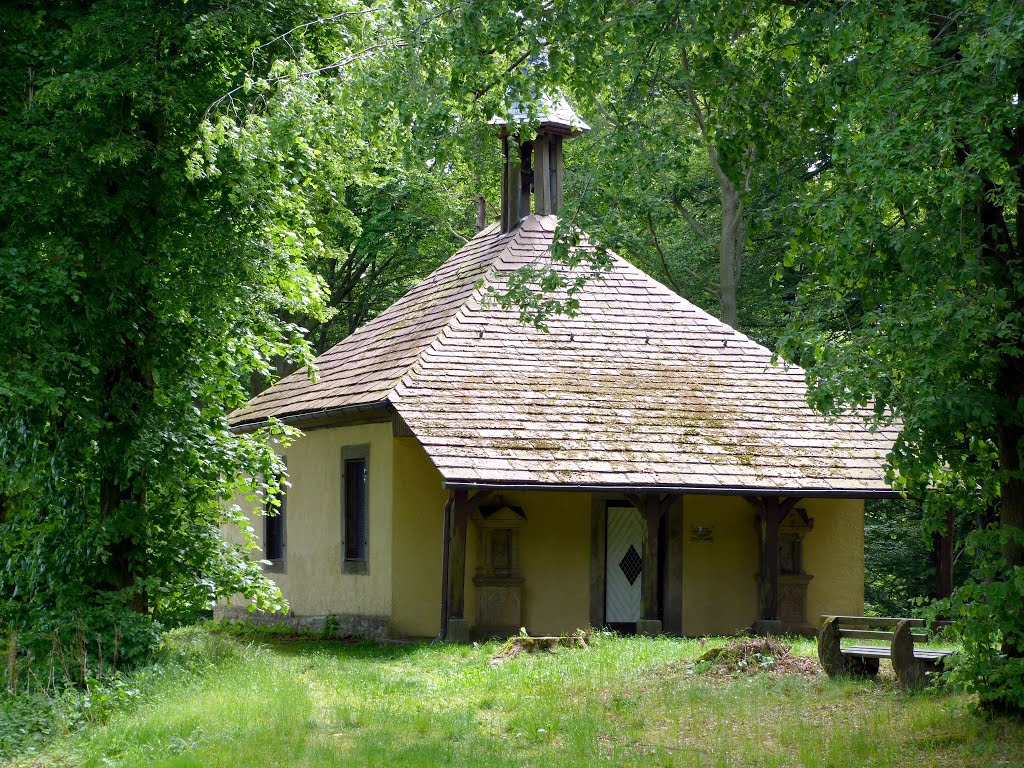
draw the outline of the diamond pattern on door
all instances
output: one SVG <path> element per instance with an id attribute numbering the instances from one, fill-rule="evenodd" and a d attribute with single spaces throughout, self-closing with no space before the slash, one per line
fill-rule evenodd
<path id="1" fill-rule="evenodd" d="M 641 577 L 644 565 L 643 550 L 644 527 L 640 512 L 632 507 L 608 506 L 607 511 L 605 608 L 605 621 L 611 624 L 634 623 L 640 618 L 641 606 Z"/>
<path id="2" fill-rule="evenodd" d="M 620 561 L 619 566 L 629 583 L 633 585 L 642 572 L 643 562 L 641 557 L 634 546 L 630 545 L 629 549 Z"/>

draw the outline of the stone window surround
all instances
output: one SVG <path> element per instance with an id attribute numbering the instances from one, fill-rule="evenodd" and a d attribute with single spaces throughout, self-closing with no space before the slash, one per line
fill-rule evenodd
<path id="1" fill-rule="evenodd" d="M 369 537 L 370 495 L 369 491 L 370 479 L 370 444 L 365 444 L 343 446 L 341 450 L 340 469 L 341 486 L 340 491 L 341 551 L 341 570 L 342 574 L 363 575 L 369 574 Z M 365 559 L 346 559 L 345 550 L 346 538 L 349 533 L 346 527 L 346 462 L 353 459 L 363 459 L 366 463 L 366 503 L 364 524 L 366 528 L 365 535 L 366 541 Z"/>
<path id="2" fill-rule="evenodd" d="M 280 519 L 280 529 L 282 557 L 274 559 L 266 558 L 267 562 L 263 566 L 263 572 L 268 573 L 276 573 L 283 574 L 287 573 L 287 486 L 281 488 L 280 497 L 280 505 L 277 518 L 264 516 L 263 523 L 263 550 L 266 555 L 267 529 L 272 519 Z M 281 456 L 281 461 L 287 468 L 287 456 Z M 264 509 L 269 511 L 269 502 Z"/>

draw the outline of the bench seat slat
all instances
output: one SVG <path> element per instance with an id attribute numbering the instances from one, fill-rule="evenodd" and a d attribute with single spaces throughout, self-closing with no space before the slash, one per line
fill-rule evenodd
<path id="1" fill-rule="evenodd" d="M 925 628 L 929 625 L 922 619 L 907 619 L 896 617 L 865 617 L 821 615 L 820 619 L 823 623 L 827 619 L 834 618 L 838 619 L 838 624 L 855 627 L 894 627 L 902 621 L 908 621 L 911 628 Z M 931 627 L 935 630 L 941 629 L 951 626 L 953 622 L 946 620 L 938 620 L 931 623 Z"/>
<path id="2" fill-rule="evenodd" d="M 839 628 L 839 636 L 842 638 L 848 638 L 866 640 L 891 640 L 893 637 L 893 632 L 853 629 L 847 629 Z M 925 634 L 913 634 L 914 642 L 926 642 L 929 637 Z"/>
<path id="3" fill-rule="evenodd" d="M 840 649 L 842 654 L 847 656 L 885 658 L 890 658 L 890 648 L 886 646 L 852 646 Z"/>
<path id="4" fill-rule="evenodd" d="M 945 658 L 952 655 L 955 652 L 951 650 L 939 649 L 927 650 L 915 649 L 914 654 L 915 658 L 932 661 L 939 659 Z"/>

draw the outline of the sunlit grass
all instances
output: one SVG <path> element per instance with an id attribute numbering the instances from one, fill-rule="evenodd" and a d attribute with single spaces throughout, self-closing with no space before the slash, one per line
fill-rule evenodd
<path id="1" fill-rule="evenodd" d="M 207 673 L 171 677 L 154 687 L 137 707 L 51 745 L 46 754 L 23 759 L 20 766 L 304 766 L 579 766 L 601 764 L 621 766 L 971 766 L 1024 765 L 1024 733 L 1017 722 L 976 717 L 968 697 L 930 692 L 909 694 L 898 689 L 887 674 L 878 682 L 831 681 L 827 677 L 765 674 L 723 679 L 691 674 L 688 663 L 717 641 L 600 637 L 588 648 L 520 656 L 497 667 L 488 664 L 497 646 L 357 645 L 219 637 L 232 647 Z M 794 652 L 813 655 L 813 643 L 799 640 Z"/>

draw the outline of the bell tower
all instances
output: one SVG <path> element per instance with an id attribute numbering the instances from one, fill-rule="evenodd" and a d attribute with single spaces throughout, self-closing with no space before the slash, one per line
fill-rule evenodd
<path id="1" fill-rule="evenodd" d="M 500 126 L 503 145 L 504 167 L 502 182 L 501 231 L 506 233 L 515 229 L 521 220 L 531 213 L 531 198 L 534 213 L 541 215 L 557 214 L 563 205 L 563 142 L 590 130 L 589 126 L 579 117 L 563 97 L 553 98 L 544 96 L 538 105 L 539 121 L 535 137 L 531 140 L 522 140 L 520 125 L 528 123 L 531 117 L 521 105 L 515 103 L 510 113 L 511 122 L 495 117 L 490 123 Z"/>

